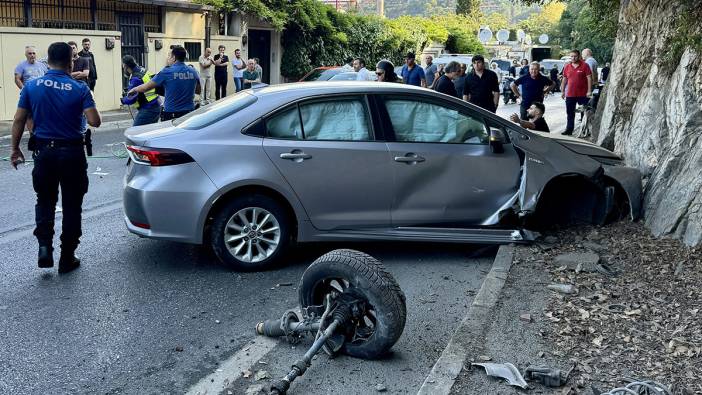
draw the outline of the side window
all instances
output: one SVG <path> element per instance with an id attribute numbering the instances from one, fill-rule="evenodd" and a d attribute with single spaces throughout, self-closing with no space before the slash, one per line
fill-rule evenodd
<path id="1" fill-rule="evenodd" d="M 395 140 L 399 142 L 419 142 L 481 144 L 489 144 L 489 134 L 482 119 L 471 117 L 456 110 L 435 104 L 417 101 L 397 99 L 385 99 L 385 104 L 395 135 Z"/>
<path id="2" fill-rule="evenodd" d="M 331 140 L 354 141 L 370 141 L 370 131 L 368 115 L 364 101 L 360 99 L 341 99 L 339 100 L 308 103 L 300 105 L 300 110 L 304 132 L 304 139 L 309 140 Z"/>
<path id="3" fill-rule="evenodd" d="M 302 139 L 302 129 L 297 104 L 288 109 L 266 120 L 267 135 L 272 138 L 293 139 Z"/>

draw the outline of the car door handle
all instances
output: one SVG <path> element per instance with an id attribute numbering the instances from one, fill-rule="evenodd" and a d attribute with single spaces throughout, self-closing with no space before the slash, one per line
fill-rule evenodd
<path id="1" fill-rule="evenodd" d="M 299 160 L 310 159 L 312 156 L 308 154 L 302 153 L 281 153 L 280 156 L 281 159 L 295 160 Z"/>
<path id="2" fill-rule="evenodd" d="M 398 156 L 394 157 L 395 162 L 408 163 L 413 163 L 424 162 L 425 160 L 426 159 L 420 156 L 415 155 L 413 156 Z"/>

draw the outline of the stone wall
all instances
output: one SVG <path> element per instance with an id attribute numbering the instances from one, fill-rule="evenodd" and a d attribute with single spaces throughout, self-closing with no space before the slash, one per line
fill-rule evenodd
<path id="1" fill-rule="evenodd" d="M 620 25 L 614 51 L 611 73 L 595 118 L 593 135 L 598 143 L 624 156 L 627 163 L 640 169 L 644 175 L 645 189 L 644 213 L 645 223 L 656 236 L 672 235 L 683 240 L 688 245 L 702 244 L 702 131 L 702 55 L 687 48 L 677 67 L 667 65 L 664 60 L 667 49 L 667 40 L 673 33 L 672 22 L 682 0 L 622 0 L 619 19 Z"/>

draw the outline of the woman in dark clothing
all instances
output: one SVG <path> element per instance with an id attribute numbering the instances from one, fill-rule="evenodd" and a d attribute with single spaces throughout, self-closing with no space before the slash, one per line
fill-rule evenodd
<path id="1" fill-rule="evenodd" d="M 382 60 L 377 63 L 376 70 L 376 74 L 379 82 L 399 82 L 398 77 L 395 73 L 394 69 L 394 65 L 390 61 L 386 60 Z"/>

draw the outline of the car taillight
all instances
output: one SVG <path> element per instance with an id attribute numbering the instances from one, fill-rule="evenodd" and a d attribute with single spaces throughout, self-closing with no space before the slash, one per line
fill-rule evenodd
<path id="1" fill-rule="evenodd" d="M 134 146 L 128 145 L 127 148 L 130 153 L 131 158 L 137 163 L 153 166 L 166 166 L 194 162 L 193 158 L 186 153 L 176 149 L 158 148 Z"/>

